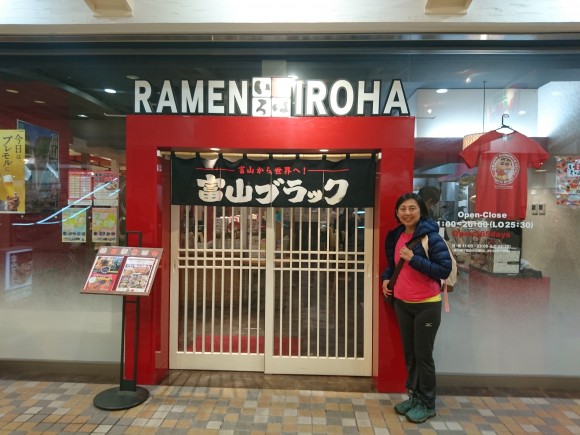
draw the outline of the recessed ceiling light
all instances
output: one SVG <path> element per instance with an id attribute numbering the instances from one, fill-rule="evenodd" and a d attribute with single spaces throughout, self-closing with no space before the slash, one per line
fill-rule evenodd
<path id="1" fill-rule="evenodd" d="M 467 77 L 465 80 L 465 84 L 466 82 L 467 84 L 471 83 L 472 80 L 471 77 Z"/>
<path id="2" fill-rule="evenodd" d="M 113 89 L 109 88 L 105 88 L 104 90 L 106 93 L 115 94 L 117 91 Z"/>
<path id="3" fill-rule="evenodd" d="M 436 93 L 441 94 L 447 93 L 448 91 L 448 89 L 442 88 L 441 89 L 437 89 L 436 92 Z"/>
<path id="4" fill-rule="evenodd" d="M 131 80 L 135 80 L 139 79 L 139 76 L 130 74 L 125 76 L 127 77 L 126 78 L 130 79 Z"/>
<path id="5" fill-rule="evenodd" d="M 46 102 L 41 100 L 34 100 L 35 103 L 40 104 L 46 104 Z"/>
<path id="6" fill-rule="evenodd" d="M 19 92 L 19 91 L 15 89 L 6 89 L 6 92 L 16 94 L 20 93 Z"/>

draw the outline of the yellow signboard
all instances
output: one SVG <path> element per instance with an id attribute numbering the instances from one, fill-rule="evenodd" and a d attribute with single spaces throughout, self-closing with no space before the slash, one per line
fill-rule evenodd
<path id="1" fill-rule="evenodd" d="M 25 130 L 16 129 L 14 130 L 0 130 L 0 212 L 24 213 L 25 207 Z"/>

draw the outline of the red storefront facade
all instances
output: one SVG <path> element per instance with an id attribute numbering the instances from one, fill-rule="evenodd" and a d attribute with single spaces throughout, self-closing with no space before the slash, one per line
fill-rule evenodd
<path id="1" fill-rule="evenodd" d="M 373 282 L 373 377 L 378 391 L 403 391 L 406 377 L 398 329 L 392 308 L 385 305 L 380 297 L 379 274 L 386 265 L 382 249 L 387 230 L 396 224 L 391 208 L 399 195 L 412 189 L 414 150 L 413 132 L 414 117 L 340 117 L 268 118 L 248 117 L 136 116 L 127 117 L 127 232 L 141 232 L 143 247 L 163 247 L 169 254 L 170 234 L 169 212 L 170 202 L 170 162 L 159 155 L 161 151 L 208 151 L 210 147 L 218 147 L 223 150 L 297 153 L 304 152 L 318 152 L 322 147 L 336 152 L 380 152 L 382 157 L 377 167 L 376 182 Z M 161 263 L 152 294 L 140 303 L 140 317 L 138 357 L 138 383 L 157 384 L 169 370 L 169 279 L 172 260 L 167 253 Z M 134 333 L 131 313 L 127 313 L 126 337 L 129 344 Z M 131 346 L 126 353 L 127 360 L 132 360 L 134 354 Z M 137 242 L 129 237 L 129 244 Z"/>

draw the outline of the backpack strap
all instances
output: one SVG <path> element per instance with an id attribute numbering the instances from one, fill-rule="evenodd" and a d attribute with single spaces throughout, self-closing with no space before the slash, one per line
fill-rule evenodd
<path id="1" fill-rule="evenodd" d="M 447 284 L 444 280 L 443 284 L 444 292 L 443 290 L 444 295 L 443 297 L 444 307 L 444 311 L 448 313 L 449 311 L 450 313 L 450 307 L 448 297 L 448 291 Z"/>
<path id="2" fill-rule="evenodd" d="M 448 297 L 448 291 L 447 284 L 445 280 L 442 280 L 441 283 L 442 283 L 443 293 L 443 299 L 444 311 L 449 313 L 450 309 Z M 422 246 L 424 249 L 426 253 L 428 259 L 429 259 L 429 255 L 428 236 L 426 235 L 421 239 Z"/>

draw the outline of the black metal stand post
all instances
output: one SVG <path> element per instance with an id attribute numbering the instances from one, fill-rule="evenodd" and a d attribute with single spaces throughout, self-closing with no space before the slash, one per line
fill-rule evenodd
<path id="1" fill-rule="evenodd" d="M 149 391 L 145 388 L 137 386 L 138 333 L 139 329 L 139 319 L 140 297 L 134 297 L 134 300 L 129 300 L 124 294 L 123 298 L 122 315 L 121 358 L 120 363 L 120 384 L 118 388 L 116 387 L 103 391 L 95 396 L 93 403 L 95 407 L 105 410 L 119 410 L 128 409 L 138 405 L 146 401 L 149 396 Z M 133 379 L 125 379 L 124 373 L 125 365 L 125 347 L 126 309 L 128 304 L 135 304 L 135 321 L 134 344 L 133 367 Z M 136 232 L 139 236 L 139 241 L 138 245 L 141 246 L 141 232 L 127 231 L 127 234 Z"/>

